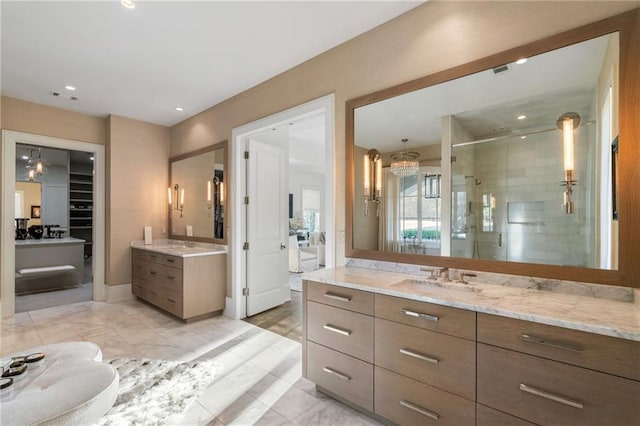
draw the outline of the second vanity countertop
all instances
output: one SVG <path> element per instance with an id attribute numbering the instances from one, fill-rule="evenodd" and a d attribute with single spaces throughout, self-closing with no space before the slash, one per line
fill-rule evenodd
<path id="1" fill-rule="evenodd" d="M 319 270 L 303 275 L 303 279 L 382 294 L 496 315 L 636 341 L 640 341 L 640 304 L 636 302 L 622 302 L 605 299 L 497 285 L 475 283 L 465 284 L 427 280 L 426 276 L 355 267 L 339 267 L 341 268 Z"/>
<path id="2" fill-rule="evenodd" d="M 197 243 L 192 247 L 188 247 L 185 241 L 171 240 L 159 240 L 154 242 L 153 244 L 145 245 L 143 240 L 131 241 L 131 247 L 135 249 L 145 250 L 168 255 L 180 257 L 189 257 L 213 255 L 227 254 L 227 246 L 217 244 Z"/>

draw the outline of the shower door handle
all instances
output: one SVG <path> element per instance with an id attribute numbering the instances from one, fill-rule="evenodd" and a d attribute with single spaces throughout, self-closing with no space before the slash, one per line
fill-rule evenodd
<path id="1" fill-rule="evenodd" d="M 498 246 L 501 247 L 502 247 L 502 233 L 499 233 L 498 236 Z"/>

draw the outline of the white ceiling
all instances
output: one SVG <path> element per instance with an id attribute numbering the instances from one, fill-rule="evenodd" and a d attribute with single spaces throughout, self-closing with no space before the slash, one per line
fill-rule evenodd
<path id="1" fill-rule="evenodd" d="M 367 148 L 376 148 L 382 153 L 402 150 L 401 138 L 408 138 L 407 148 L 441 143 L 441 118 L 453 114 L 476 139 L 535 129 L 554 127 L 556 119 L 564 112 L 574 111 L 584 115 L 589 114 L 595 94 L 595 86 L 602 67 L 609 36 L 601 37 L 529 58 L 525 64 L 509 64 L 509 71 L 496 75 L 491 69 L 358 108 L 355 113 L 355 144 Z M 516 119 L 521 114 L 528 116 L 523 120 Z"/>
<path id="2" fill-rule="evenodd" d="M 2 0 L 1 5 L 1 82 L 3 95 L 100 116 L 111 113 L 169 126 L 212 106 L 385 22 L 422 3 L 418 1 L 320 1 L 310 2 L 184 1 L 136 2 L 135 10 L 125 9 L 118 0 L 95 2 L 39 2 Z M 76 86 L 75 93 L 64 90 L 65 85 Z M 61 97 L 50 96 L 51 91 L 60 91 Z M 75 102 L 67 98 L 71 95 L 79 97 Z M 175 111 L 176 106 L 184 108 L 183 112 Z"/>

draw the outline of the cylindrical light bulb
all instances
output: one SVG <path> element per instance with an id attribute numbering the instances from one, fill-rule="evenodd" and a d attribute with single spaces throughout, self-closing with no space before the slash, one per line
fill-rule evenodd
<path id="1" fill-rule="evenodd" d="M 33 169 L 29 169 L 28 176 L 28 180 L 30 181 L 34 181 L 35 177 L 35 173 Z"/>
<path id="2" fill-rule="evenodd" d="M 172 204 L 172 191 L 170 187 L 168 187 L 167 189 L 168 199 L 168 203 L 170 207 Z"/>
<path id="3" fill-rule="evenodd" d="M 220 204 L 223 205 L 224 201 L 224 183 L 222 182 L 220 182 L 219 188 Z"/>
<path id="4" fill-rule="evenodd" d="M 564 171 L 574 171 L 574 147 L 573 122 L 572 118 L 564 118 L 563 123 L 563 141 L 564 163 Z"/>
<path id="5" fill-rule="evenodd" d="M 40 161 L 39 160 L 36 164 L 36 172 L 38 175 L 42 175 L 43 173 L 43 163 Z"/>
<path id="6" fill-rule="evenodd" d="M 382 184 L 382 161 L 383 160 L 379 159 L 375 162 L 376 167 L 375 182 L 375 189 L 377 194 L 379 195 L 381 194 Z"/>
<path id="7" fill-rule="evenodd" d="M 185 191 L 183 187 L 180 191 L 180 207 L 183 208 L 184 204 Z"/>
<path id="8" fill-rule="evenodd" d="M 364 195 L 367 197 L 371 196 L 370 195 L 370 178 L 371 180 L 370 162 L 369 157 L 366 153 L 364 156 L 364 174 L 363 172 L 364 178 Z"/>
<path id="9" fill-rule="evenodd" d="M 212 183 L 209 179 L 209 181 L 207 181 L 207 202 L 210 203 L 211 203 L 212 197 Z"/>

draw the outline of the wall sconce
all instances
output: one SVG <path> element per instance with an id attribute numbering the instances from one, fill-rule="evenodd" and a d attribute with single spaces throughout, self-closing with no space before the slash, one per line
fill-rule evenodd
<path id="1" fill-rule="evenodd" d="M 563 139 L 564 180 L 560 184 L 566 187 L 564 195 L 563 208 L 566 214 L 574 214 L 574 202 L 572 198 L 573 186 L 577 184 L 575 177 L 574 150 L 574 130 L 580 125 L 581 119 L 580 115 L 574 112 L 569 112 L 561 115 L 556 122 L 557 127 L 562 131 Z"/>
<path id="2" fill-rule="evenodd" d="M 364 188 L 365 208 L 364 212 L 365 216 L 368 215 L 368 211 L 369 203 L 376 203 L 376 216 L 379 216 L 379 207 L 381 198 L 382 176 L 382 163 L 380 154 L 376 149 L 371 149 L 364 156 Z"/>
<path id="3" fill-rule="evenodd" d="M 170 187 L 167 189 L 168 193 L 168 202 L 170 210 L 174 210 L 173 206 L 173 200 L 175 197 L 176 203 L 179 199 L 179 203 L 175 209 L 180 212 L 180 217 L 183 218 L 184 202 L 184 188 L 179 188 L 179 184 L 175 184 L 173 188 Z"/>
<path id="4" fill-rule="evenodd" d="M 209 212 L 209 218 L 211 215 L 211 209 L 215 206 L 213 201 L 217 198 L 216 206 L 222 208 L 224 204 L 224 184 L 219 177 L 215 176 L 212 181 L 207 181 L 207 205 Z"/>

